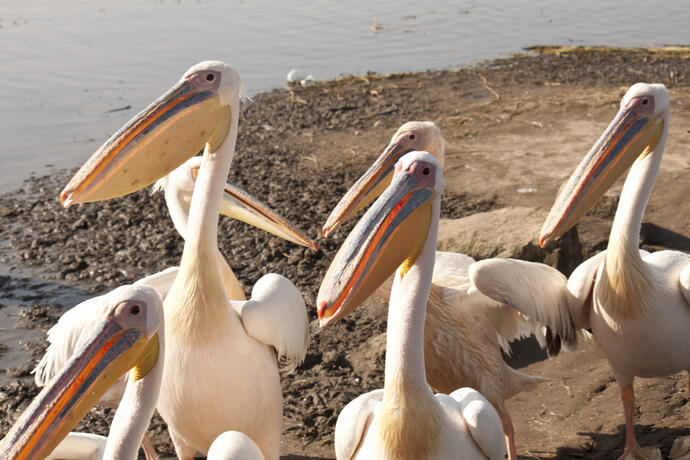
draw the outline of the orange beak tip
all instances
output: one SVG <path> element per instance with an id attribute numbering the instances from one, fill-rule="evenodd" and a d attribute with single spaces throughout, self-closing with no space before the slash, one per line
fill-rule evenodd
<path id="1" fill-rule="evenodd" d="M 317 315 L 321 321 L 322 318 L 323 320 L 323 315 L 325 314 L 327 307 L 327 302 L 324 300 L 317 304 Z"/>
<path id="2" fill-rule="evenodd" d="M 62 191 L 60 195 L 60 201 L 64 208 L 69 208 L 73 203 L 72 199 L 70 198 L 68 193 L 66 191 Z"/>

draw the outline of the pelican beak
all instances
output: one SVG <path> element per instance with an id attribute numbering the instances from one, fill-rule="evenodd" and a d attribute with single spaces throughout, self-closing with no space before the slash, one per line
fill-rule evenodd
<path id="1" fill-rule="evenodd" d="M 211 82 L 207 81 L 199 74 L 193 74 L 183 78 L 171 89 L 136 116 L 102 145 L 80 169 L 61 192 L 60 199 L 65 207 L 78 203 L 104 200 L 129 194 L 147 186 L 170 172 L 190 157 L 196 154 L 208 144 L 212 150 L 223 142 L 229 130 L 231 114 L 230 106 L 221 104 L 218 89 L 220 75 Z"/>
<path id="2" fill-rule="evenodd" d="M 338 225 L 346 221 L 362 208 L 366 206 L 382 193 L 391 182 L 394 166 L 401 157 L 415 149 L 406 147 L 396 142 L 391 142 L 372 165 L 345 194 L 330 214 L 322 230 L 324 237 L 328 237 Z"/>
<path id="3" fill-rule="evenodd" d="M 111 318 L 104 320 L 84 348 L 70 360 L 60 373 L 54 377 L 32 402 L 15 423 L 0 444 L 0 459 L 42 459 L 49 455 L 68 433 L 100 398 L 125 372 L 141 363 L 147 363 L 149 357 L 158 358 L 158 339 L 156 335 L 149 339 L 143 331 L 136 329 L 125 329 Z"/>
<path id="4" fill-rule="evenodd" d="M 229 181 L 225 185 L 220 207 L 220 213 L 249 224 L 288 241 L 318 251 L 318 245 L 304 233 L 287 220 L 275 212 L 262 202 L 233 183 Z M 189 207 L 191 202 L 192 192 L 185 192 L 182 197 Z M 192 177 L 196 180 L 200 168 L 196 167 L 191 170 Z"/>
<path id="5" fill-rule="evenodd" d="M 234 184 L 228 181 L 225 186 L 220 208 L 220 212 L 225 215 L 242 221 L 288 241 L 301 245 L 316 251 L 318 250 L 317 244 L 304 233 L 287 220 L 272 210 L 266 205 Z"/>
<path id="6" fill-rule="evenodd" d="M 628 168 L 638 158 L 642 159 L 655 149 L 665 129 L 663 117 L 656 120 L 651 116 L 638 114 L 622 108 L 593 147 L 578 166 L 560 192 L 543 225 L 538 243 L 543 247 L 560 236 L 577 223 L 579 219 L 591 209 L 597 201 Z"/>
<path id="7" fill-rule="evenodd" d="M 405 172 L 396 174 L 391 183 L 356 225 L 339 250 L 330 266 L 320 287 L 317 299 L 317 313 L 322 327 L 348 314 L 363 302 L 402 264 L 400 275 L 404 276 L 407 270 L 414 262 L 420 253 L 426 240 L 432 216 L 433 189 L 419 184 L 413 177 Z"/>

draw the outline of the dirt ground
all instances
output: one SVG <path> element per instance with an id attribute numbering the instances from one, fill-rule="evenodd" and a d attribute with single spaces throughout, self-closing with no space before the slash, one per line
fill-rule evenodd
<path id="1" fill-rule="evenodd" d="M 384 76 L 369 75 L 260 94 L 242 112 L 238 150 L 230 178 L 316 237 L 333 205 L 382 150 L 398 126 L 409 120 L 432 120 L 440 126 L 446 140 L 444 215 L 448 219 L 513 205 L 549 208 L 559 187 L 616 113 L 621 95 L 637 81 L 662 82 L 671 90 L 671 122 L 667 147 L 642 228 L 643 246 L 649 250 L 669 248 L 690 252 L 688 206 L 690 159 L 690 53 L 687 49 L 637 50 L 542 48 L 526 54 L 459 69 Z M 62 210 L 56 197 L 72 171 L 55 169 L 49 176 L 29 178 L 22 189 L 0 198 L 2 262 L 27 268 L 38 277 L 55 279 L 95 294 L 178 263 L 183 244 L 170 225 L 162 198 L 144 191 L 125 198 Z M 554 379 L 533 390 L 513 397 L 508 403 L 516 430 L 518 452 L 522 458 L 617 458 L 623 450 L 623 417 L 618 388 L 601 353 L 589 342 L 576 353 L 564 353 L 548 361 L 531 343 L 518 343 L 510 362 L 524 371 Z M 333 431 L 339 410 L 357 395 L 382 386 L 386 305 L 371 301 L 350 316 L 322 331 L 312 320 L 312 340 L 306 360 L 295 372 L 283 373 L 284 401 L 283 455 L 290 459 L 333 459 Z M 221 224 L 219 245 L 247 290 L 264 273 L 274 271 L 291 278 L 303 293 L 314 320 L 314 300 L 325 269 L 354 222 L 340 229 L 329 241 L 319 237 L 319 253 L 297 247 L 225 218 Z M 659 445 L 666 456 L 675 437 L 689 434 L 690 409 L 687 376 L 678 375 L 660 379 L 638 379 L 635 386 L 638 406 L 637 433 L 642 445 Z M 28 373 L 46 345 L 45 340 L 32 343 L 34 359 L 19 368 L 7 371 L 18 380 L 0 387 L 0 436 L 37 391 Z M 603 202 L 577 226 L 583 258 L 604 249 L 622 179 Z M 23 316 L 28 325 L 46 330 L 67 306 L 47 298 L 27 300 Z M 173 455 L 162 421 L 155 418 L 150 431 L 162 455 Z M 101 409 L 92 411 L 80 429 L 105 432 L 108 424 Z M 15 289 L 10 276 L 0 289 Z M 131 102 L 141 108 L 150 101 Z"/>

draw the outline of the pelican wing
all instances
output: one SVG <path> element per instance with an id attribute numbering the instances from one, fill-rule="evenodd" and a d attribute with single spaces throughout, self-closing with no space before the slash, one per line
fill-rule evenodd
<path id="1" fill-rule="evenodd" d="M 450 287 L 464 291 L 472 285 L 469 276 L 469 267 L 476 262 L 473 258 L 463 254 L 450 252 L 436 251 L 434 268 L 432 281 L 437 285 L 446 287 Z"/>
<path id="2" fill-rule="evenodd" d="M 470 276 L 470 268 L 476 261 L 471 257 L 458 253 L 437 251 L 434 269 L 431 299 L 436 295 L 441 295 L 447 308 L 451 308 L 467 310 L 472 309 L 476 311 L 487 309 L 486 313 L 492 317 L 492 322 L 496 327 L 499 344 L 506 354 L 511 354 L 510 341 L 534 335 L 542 347 L 545 346 L 544 337 L 540 325 L 534 322 L 518 311 L 483 294 L 472 289 L 473 285 Z"/>
<path id="3" fill-rule="evenodd" d="M 254 338 L 275 348 L 279 357 L 284 357 L 298 366 L 304 359 L 308 345 L 308 319 L 305 302 L 301 294 L 291 282 L 281 275 L 272 273 L 262 276 L 253 287 L 250 300 L 242 303 L 240 313 L 243 325 L 247 333 Z M 231 301 L 235 310 L 237 301 Z"/>
<path id="4" fill-rule="evenodd" d="M 92 309 L 102 305 L 104 296 L 97 296 L 86 300 L 65 312 L 58 321 L 47 333 L 49 345 L 45 353 L 33 371 L 35 375 L 35 381 L 38 386 L 45 386 L 63 367 L 76 351 L 80 349 L 93 333 L 94 323 Z M 153 288 L 164 299 L 177 274 L 178 267 L 171 267 L 162 271 L 138 280 L 134 285 L 145 285 Z M 125 374 L 105 394 L 100 400 L 104 405 L 115 407 L 121 399 L 126 385 L 127 374 Z"/>
<path id="5" fill-rule="evenodd" d="M 257 445 L 250 437 L 243 433 L 238 431 L 226 431 L 217 437 L 210 446 L 207 456 L 208 459 L 216 460 L 230 460 L 234 459 L 251 460 L 265 460 L 263 454 Z"/>
<path id="6" fill-rule="evenodd" d="M 575 326 L 581 328 L 590 329 L 590 321 L 589 317 L 592 306 L 592 296 L 594 284 L 596 280 L 598 271 L 605 258 L 606 251 L 603 251 L 586 260 L 575 269 L 568 280 L 567 285 L 568 292 L 571 294 L 568 298 L 571 313 Z"/>
<path id="7" fill-rule="evenodd" d="M 532 320 L 547 326 L 547 340 L 550 353 L 555 354 L 560 350 L 559 336 L 568 346 L 575 346 L 577 342 L 576 328 L 570 312 L 570 305 L 576 303 L 568 290 L 566 277 L 552 267 L 543 264 L 512 259 L 488 259 L 473 264 L 470 268 L 470 277 L 475 287 L 483 294 L 497 301 L 511 306 L 527 316 Z M 557 337 L 549 339 L 548 329 L 556 333 Z"/>
<path id="8" fill-rule="evenodd" d="M 179 267 L 170 267 L 162 271 L 151 275 L 150 275 L 135 282 L 134 285 L 145 285 L 154 289 L 163 301 L 165 298 L 172 285 L 179 270 Z"/>
<path id="9" fill-rule="evenodd" d="M 471 388 L 460 388 L 451 393 L 448 397 L 452 398 L 460 405 L 462 416 L 465 421 L 474 440 L 479 447 L 489 459 L 504 459 L 505 455 L 505 450 L 504 433 L 501 420 L 496 410 L 482 394 Z M 446 395 L 435 395 L 438 397 Z"/>
<path id="10" fill-rule="evenodd" d="M 88 299 L 68 310 L 61 316 L 56 324 L 48 330 L 47 337 L 49 344 L 45 354 L 32 372 L 35 374 L 35 381 L 38 386 L 45 386 L 50 380 L 63 366 L 71 357 L 75 351 L 79 349 L 91 335 L 94 327 L 92 310 L 102 304 L 103 295 Z"/>
<path id="11" fill-rule="evenodd" d="M 673 279 L 676 276 L 678 276 L 679 287 L 682 298 L 684 299 L 688 308 L 690 308 L 690 255 L 679 251 L 671 250 L 666 250 L 649 253 L 640 249 L 640 254 L 644 261 L 652 270 L 656 274 Z"/>
<path id="12" fill-rule="evenodd" d="M 350 460 L 355 457 L 364 439 L 373 419 L 376 406 L 382 401 L 384 389 L 378 389 L 373 391 L 360 395 L 345 406 L 338 417 L 336 424 L 334 441 L 337 460 Z"/>

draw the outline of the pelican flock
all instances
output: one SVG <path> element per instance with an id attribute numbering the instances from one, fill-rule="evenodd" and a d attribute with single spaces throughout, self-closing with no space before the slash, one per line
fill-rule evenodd
<path id="1" fill-rule="evenodd" d="M 639 231 L 668 136 L 670 97 L 664 85 L 639 83 L 631 87 L 621 101 L 619 112 L 562 188 L 542 228 L 539 243 L 545 247 L 574 225 L 629 167 L 606 250 L 584 262 L 567 278 L 549 265 L 511 259 L 474 260 L 466 255 L 435 251 L 443 188 L 444 139 L 433 122 L 407 122 L 398 129 L 381 155 L 343 197 L 323 225 L 323 237 L 332 236 L 339 225 L 369 207 L 342 244 L 324 276 L 314 306 L 321 328 L 349 314 L 373 294 L 389 300 L 383 388 L 360 395 L 340 410 L 335 428 L 336 459 L 517 459 L 514 430 L 505 400 L 546 380 L 517 371 L 506 364 L 500 351 L 510 353 L 510 340 L 534 334 L 553 356 L 564 346 L 574 351 L 580 336 L 592 337 L 607 359 L 621 390 L 626 438 L 623 459 L 660 459 L 659 450 L 639 446 L 634 432 L 634 378 L 663 376 L 690 369 L 690 255 L 676 251 L 645 252 L 639 249 Z M 173 225 L 185 241 L 180 264 L 88 300 L 66 312 L 48 333 L 49 349 L 34 371 L 37 385 L 45 386 L 0 442 L 2 459 L 136 459 L 152 414 L 157 410 L 165 421 L 178 458 L 188 460 L 200 453 L 211 459 L 275 460 L 279 459 L 283 413 L 278 361 L 284 358 L 296 366 L 306 357 L 309 323 L 304 297 L 287 278 L 270 272 L 255 282 L 249 299 L 217 245 L 219 214 L 232 216 L 296 244 L 318 250 L 316 243 L 297 227 L 227 180 L 237 142 L 243 87 L 239 73 L 221 61 L 204 61 L 190 68 L 175 85 L 116 132 L 84 164 L 59 194 L 64 207 L 116 198 L 154 184 L 154 191 L 163 191 Z M 71 431 L 91 407 L 98 403 L 118 407 L 108 437 Z M 678 439 L 669 458 L 690 460 L 690 439 Z M 144 442 L 146 456 L 157 457 L 151 442 Z"/>

